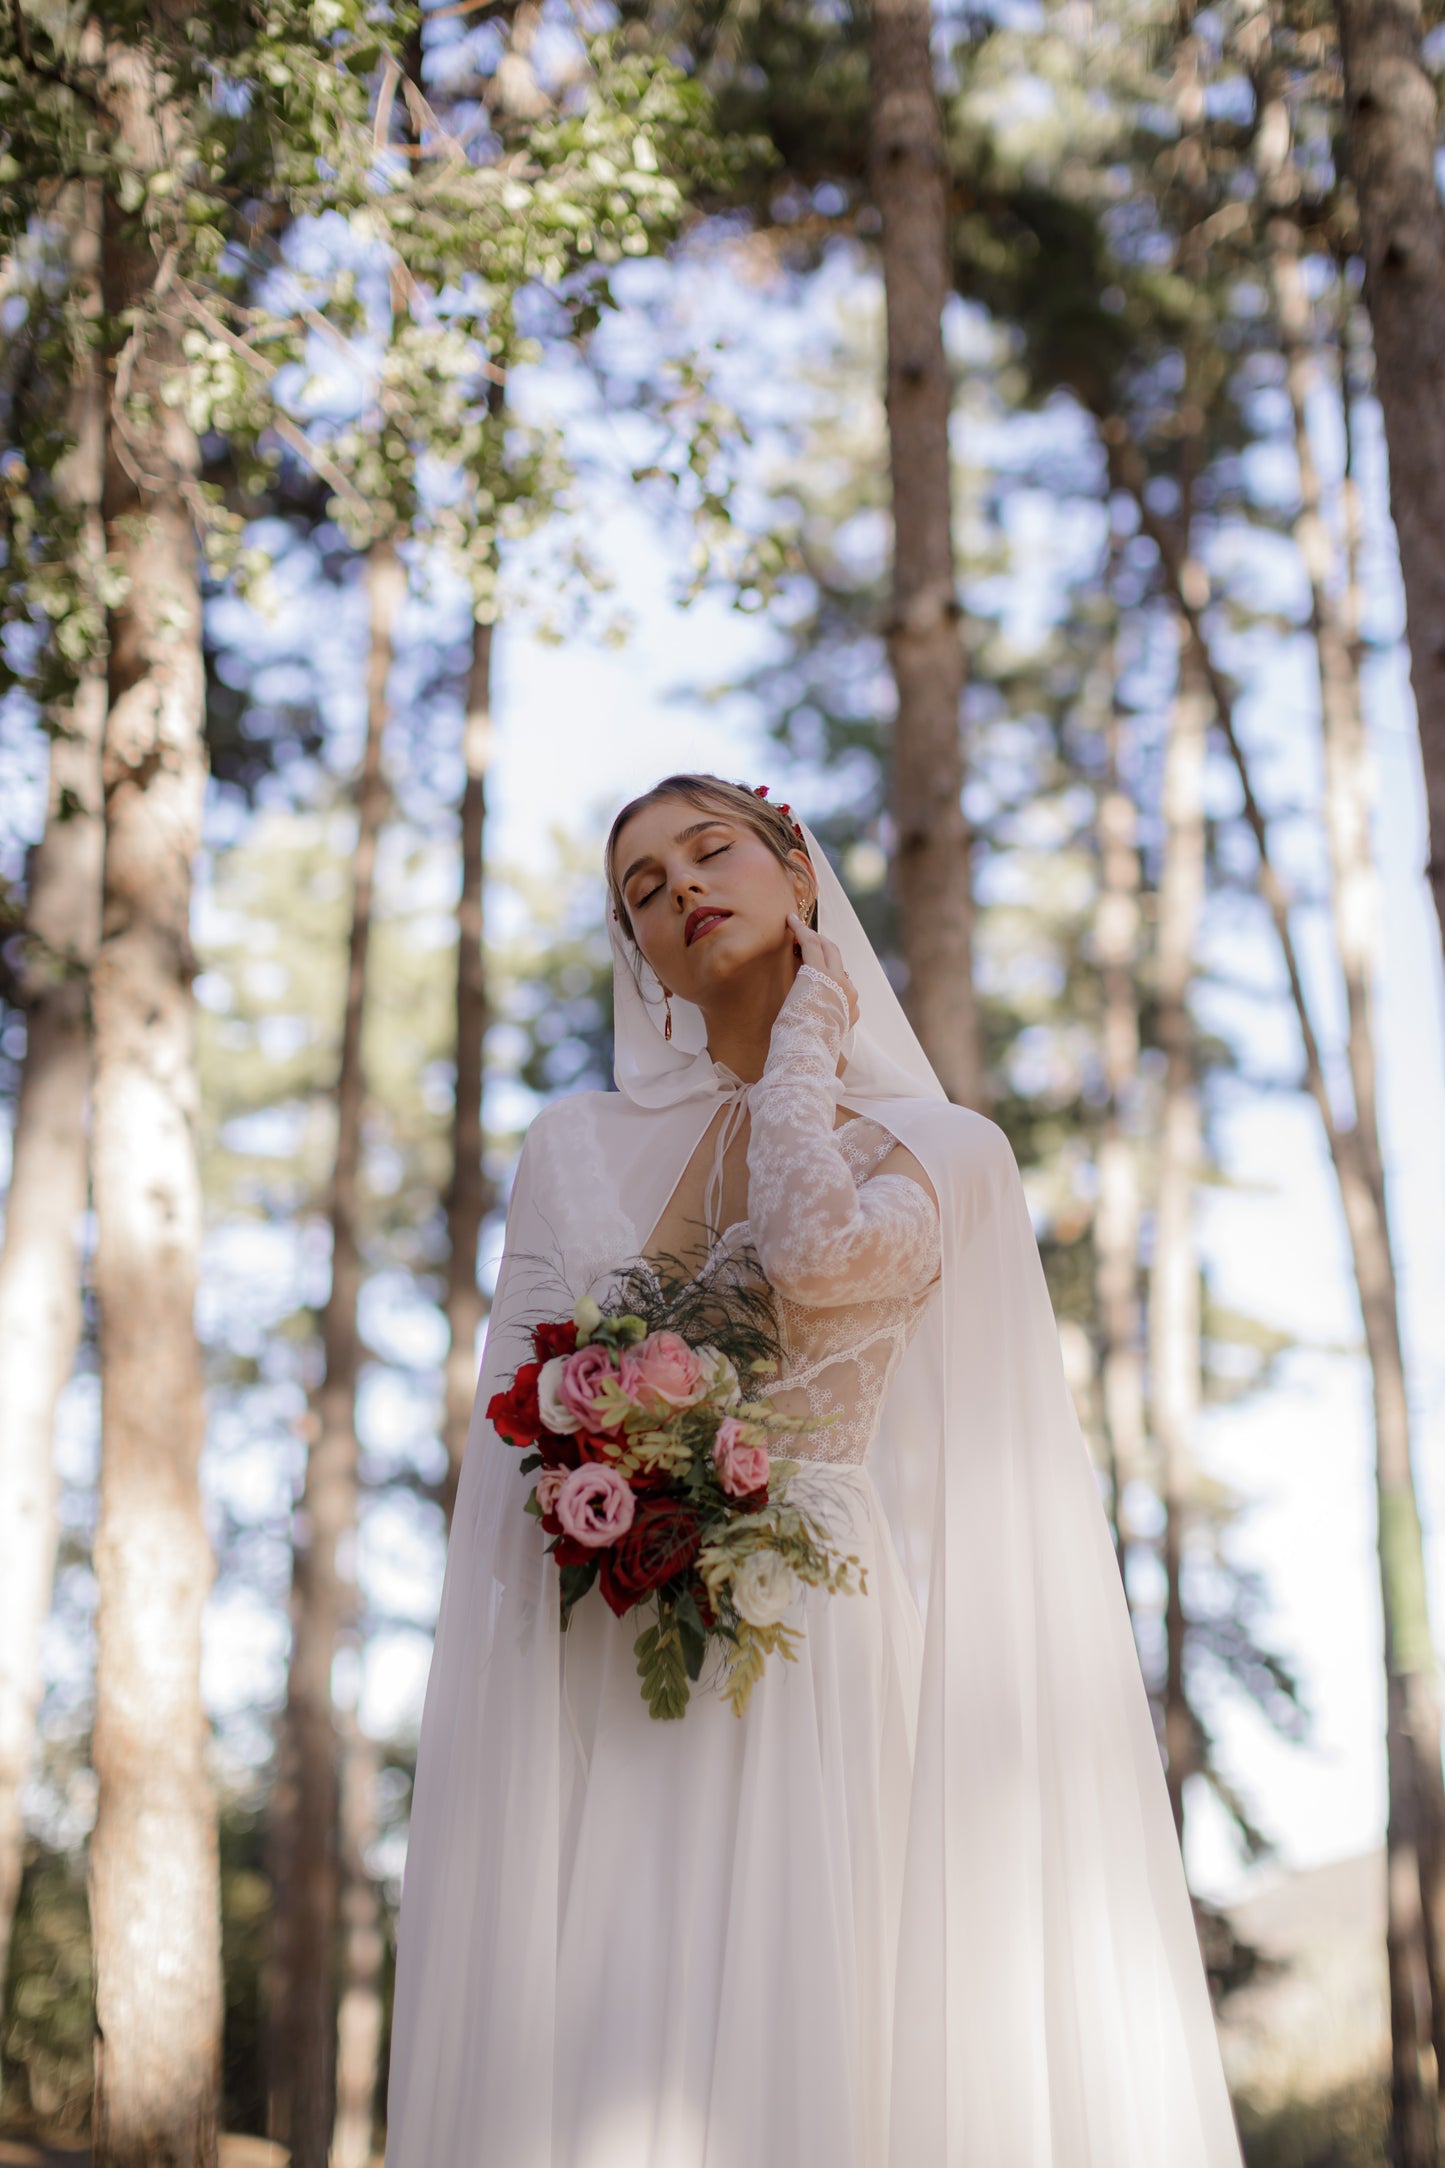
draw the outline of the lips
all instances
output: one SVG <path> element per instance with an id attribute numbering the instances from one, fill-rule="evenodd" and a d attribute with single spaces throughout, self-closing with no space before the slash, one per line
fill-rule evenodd
<path id="1" fill-rule="evenodd" d="M 731 916 L 731 912 L 715 907 L 698 907 L 689 914 L 684 929 L 685 944 L 690 945 L 700 931 L 704 930 L 707 926 Z"/>

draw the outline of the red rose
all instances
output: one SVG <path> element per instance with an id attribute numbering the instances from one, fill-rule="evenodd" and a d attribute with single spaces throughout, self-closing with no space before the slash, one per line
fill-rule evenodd
<path id="1" fill-rule="evenodd" d="M 541 1428 L 532 1443 L 541 1457 L 544 1467 L 548 1469 L 570 1469 L 580 1464 L 581 1459 L 576 1438 L 570 1435 L 561 1435 Z"/>
<path id="2" fill-rule="evenodd" d="M 671 1492 L 676 1482 L 676 1473 L 660 1467 L 638 1469 L 629 1475 L 629 1480 L 635 1492 L 641 1494 Z"/>
<path id="3" fill-rule="evenodd" d="M 493 1395 L 487 1405 L 487 1418 L 505 1441 L 515 1446 L 531 1446 L 542 1427 L 537 1389 L 541 1366 L 540 1361 L 520 1365 L 510 1386 Z"/>
<path id="4" fill-rule="evenodd" d="M 631 1527 L 600 1558 L 599 1586 L 605 1601 L 619 1618 L 646 1595 L 688 1569 L 701 1547 L 701 1522 L 695 1510 L 680 1500 L 666 1497 L 639 1501 Z"/>
<path id="5" fill-rule="evenodd" d="M 615 1464 L 618 1445 L 622 1442 L 615 1436 L 590 1433 L 583 1429 L 573 1434 L 570 1441 L 576 1450 L 578 1464 L 589 1463 Z"/>
<path id="6" fill-rule="evenodd" d="M 533 1328 L 531 1336 L 534 1352 L 540 1362 L 575 1352 L 578 1328 L 571 1319 L 554 1321 L 543 1321 Z"/>

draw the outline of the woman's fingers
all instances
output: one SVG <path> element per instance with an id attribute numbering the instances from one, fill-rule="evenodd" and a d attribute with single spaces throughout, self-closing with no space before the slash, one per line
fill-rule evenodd
<path id="1" fill-rule="evenodd" d="M 820 970 L 843 987 L 848 1000 L 850 1024 L 858 1020 L 859 1004 L 855 988 L 844 967 L 838 945 L 808 926 L 797 912 L 789 912 L 788 919 L 801 953 L 802 961 Z"/>

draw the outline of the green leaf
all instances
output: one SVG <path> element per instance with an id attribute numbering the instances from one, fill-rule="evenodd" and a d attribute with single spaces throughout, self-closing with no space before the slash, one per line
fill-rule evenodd
<path id="1" fill-rule="evenodd" d="M 706 1653 L 708 1637 L 691 1591 L 684 1591 L 677 1599 L 674 1612 L 683 1650 L 684 1660 L 688 1678 L 694 1682 L 698 1679 Z"/>
<path id="2" fill-rule="evenodd" d="M 661 1621 L 640 1633 L 634 1645 L 638 1673 L 651 1716 L 660 1720 L 676 1720 L 683 1716 L 690 1697 L 687 1672 L 680 1635 L 672 1621 Z"/>
<path id="3" fill-rule="evenodd" d="M 595 1563 L 584 1565 L 569 1565 L 559 1569 L 561 1596 L 561 1622 L 564 1632 L 568 1626 L 572 1610 L 593 1585 L 599 1569 Z"/>

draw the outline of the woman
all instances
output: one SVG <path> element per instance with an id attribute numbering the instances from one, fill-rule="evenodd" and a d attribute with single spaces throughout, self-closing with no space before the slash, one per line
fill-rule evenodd
<path id="1" fill-rule="evenodd" d="M 1238 2168 L 1239 2155 L 1162 1774 L 1112 1549 L 1063 1378 L 1052 1317 L 1012 1155 L 994 1125 L 948 1103 L 831 868 L 789 809 L 713 776 L 672 776 L 620 811 L 607 845 L 618 1092 L 572 1094 L 534 1121 L 517 1168 L 477 1410 L 526 1355 L 526 1325 L 603 1289 L 619 1265 L 750 1253 L 770 1283 L 785 1358 L 774 1400 L 817 1419 L 792 1489 L 868 1566 L 866 1593 L 801 1596 L 799 1662 L 770 1664 L 742 1720 L 704 1689 L 679 1723 L 650 1720 L 631 1660 L 636 1623 L 585 1600 L 560 1636 L 554 1568 L 521 1504 L 515 1457 L 477 1414 L 463 1470 L 423 1724 L 398 1953 L 387 2168 Z"/>

